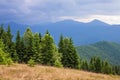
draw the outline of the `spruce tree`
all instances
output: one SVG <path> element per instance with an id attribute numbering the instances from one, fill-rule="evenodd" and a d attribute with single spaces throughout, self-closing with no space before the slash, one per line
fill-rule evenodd
<path id="1" fill-rule="evenodd" d="M 43 38 L 42 39 L 42 64 L 46 65 L 57 66 L 59 67 L 62 66 L 61 61 L 61 57 L 59 52 L 58 54 L 58 50 L 56 46 L 52 37 L 48 31 L 47 31 Z"/>
<path id="2" fill-rule="evenodd" d="M 5 32 L 3 27 L 3 23 L 0 27 L 0 39 L 4 38 L 3 37 L 3 33 Z"/>
<path id="3" fill-rule="evenodd" d="M 100 73 L 101 73 L 102 68 L 102 64 L 100 58 L 99 57 L 95 57 L 95 72 Z"/>
<path id="4" fill-rule="evenodd" d="M 93 72 L 95 72 L 95 57 L 92 57 L 90 60 L 89 66 L 89 70 Z"/>
<path id="5" fill-rule="evenodd" d="M 24 34 L 23 38 L 23 42 L 25 47 L 25 57 L 24 55 L 25 63 L 29 62 L 27 61 L 30 60 L 34 54 L 33 45 L 33 34 L 31 30 L 29 29 L 31 28 L 27 28 L 27 29 Z"/>
<path id="6" fill-rule="evenodd" d="M 26 49 L 24 43 L 23 38 L 21 38 L 20 44 L 19 48 L 20 46 L 20 50 L 19 59 L 20 63 L 26 63 L 26 58 L 27 54 L 26 53 Z"/>
<path id="7" fill-rule="evenodd" d="M 41 33 L 39 33 L 39 36 L 40 42 L 41 44 L 42 37 Z"/>
<path id="8" fill-rule="evenodd" d="M 102 63 L 102 73 L 109 74 L 113 73 L 112 72 L 112 68 L 110 64 L 106 61 L 105 61 L 103 62 Z"/>
<path id="9" fill-rule="evenodd" d="M 62 53 L 62 63 L 64 67 L 74 68 L 78 68 L 76 69 L 80 68 L 80 60 L 75 48 L 73 44 L 72 39 L 66 38 L 62 39 L 62 35 L 59 42 L 59 52 Z"/>
<path id="10" fill-rule="evenodd" d="M 64 46 L 63 35 L 61 35 L 60 38 L 58 46 L 59 46 L 58 50 L 61 54 L 64 50 Z"/>
<path id="11" fill-rule="evenodd" d="M 16 53 L 15 47 L 15 43 L 12 41 L 13 35 L 11 33 L 10 25 L 8 25 L 7 31 L 3 33 L 3 41 L 6 47 L 6 50 L 10 55 L 13 61 L 16 62 L 18 61 L 18 57 Z"/>
<path id="12" fill-rule="evenodd" d="M 18 61 L 19 63 L 23 63 L 24 61 L 24 56 L 25 50 L 23 42 L 23 40 L 20 35 L 20 33 L 21 32 L 17 31 L 16 42 L 15 46 L 17 55 L 18 57 Z"/>
<path id="13" fill-rule="evenodd" d="M 33 46 L 34 54 L 33 59 L 34 59 L 36 63 L 41 63 L 42 62 L 41 59 L 41 48 L 40 37 L 38 33 L 35 33 L 34 35 L 33 42 Z"/>
<path id="14" fill-rule="evenodd" d="M 85 60 L 84 59 L 81 63 L 81 69 L 84 70 L 88 71 L 89 69 L 89 65 L 87 61 Z"/>

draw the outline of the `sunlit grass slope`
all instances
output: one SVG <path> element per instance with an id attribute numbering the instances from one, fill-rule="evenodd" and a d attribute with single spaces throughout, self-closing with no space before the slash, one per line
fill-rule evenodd
<path id="1" fill-rule="evenodd" d="M 120 76 L 108 75 L 100 74 L 89 72 L 87 72 L 79 70 L 69 69 L 59 68 L 44 66 L 37 65 L 34 67 L 30 67 L 24 64 L 15 64 L 9 67 L 2 65 L 0 65 L 0 80 L 120 80 Z"/>

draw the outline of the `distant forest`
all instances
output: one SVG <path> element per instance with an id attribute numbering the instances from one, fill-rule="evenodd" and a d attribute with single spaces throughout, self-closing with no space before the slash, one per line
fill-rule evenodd
<path id="1" fill-rule="evenodd" d="M 79 54 L 81 59 L 84 59 L 89 61 L 91 58 L 91 57 L 95 56 L 99 56 L 102 60 L 107 60 L 110 64 L 115 65 L 120 65 L 120 44 L 115 42 L 107 41 L 99 41 L 99 42 L 92 44 L 87 45 L 77 46 L 76 49 L 78 53 Z"/>
<path id="2" fill-rule="evenodd" d="M 89 60 L 91 61 L 83 60 L 78 56 L 78 55 L 75 47 L 71 38 L 65 37 L 64 38 L 61 34 L 58 45 L 57 47 L 56 45 L 53 38 L 50 34 L 48 30 L 46 32 L 42 37 L 41 33 L 34 33 L 29 29 L 31 28 L 27 28 L 23 36 L 20 35 L 20 31 L 17 31 L 15 35 L 16 35 L 16 38 L 13 42 L 13 35 L 11 34 L 11 30 L 9 25 L 7 29 L 8 30 L 4 30 L 3 26 L 1 24 L 0 29 L 0 64 L 3 65 L 10 65 L 13 63 L 22 63 L 27 64 L 31 66 L 34 66 L 35 64 L 40 65 L 38 64 L 43 65 L 52 66 L 70 68 L 76 69 L 80 69 L 84 70 L 98 73 L 111 74 L 115 74 L 120 75 L 120 66 L 115 66 L 110 64 L 106 61 L 101 60 L 99 57 L 95 56 L 94 56 Z"/>

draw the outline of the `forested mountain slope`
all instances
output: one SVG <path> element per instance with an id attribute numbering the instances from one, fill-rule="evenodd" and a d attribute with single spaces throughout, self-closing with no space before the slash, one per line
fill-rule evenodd
<path id="1" fill-rule="evenodd" d="M 80 55 L 81 58 L 84 59 L 88 60 L 93 56 L 99 56 L 100 57 L 104 60 L 108 60 L 111 64 L 117 64 L 118 65 L 119 64 L 120 66 L 120 44 L 112 42 L 102 41 L 100 42 L 98 42 L 94 44 L 84 46 L 80 46 L 76 47 L 77 51 Z"/>

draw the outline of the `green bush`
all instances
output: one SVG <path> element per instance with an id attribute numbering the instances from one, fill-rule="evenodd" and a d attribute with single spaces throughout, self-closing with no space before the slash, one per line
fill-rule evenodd
<path id="1" fill-rule="evenodd" d="M 11 58 L 9 58 L 6 60 L 7 64 L 6 65 L 10 66 L 11 64 L 12 66 L 13 62 Z"/>
<path id="2" fill-rule="evenodd" d="M 60 63 L 57 59 L 54 64 L 54 66 L 62 68 L 60 67 L 64 67 L 63 66 L 61 63 L 61 61 Z"/>
<path id="3" fill-rule="evenodd" d="M 35 63 L 36 62 L 32 59 L 31 58 L 28 62 L 28 66 L 34 67 Z"/>
<path id="4" fill-rule="evenodd" d="M 0 64 L 3 65 L 11 65 L 13 62 L 11 58 L 7 55 L 9 53 L 5 53 L 0 47 Z"/>

